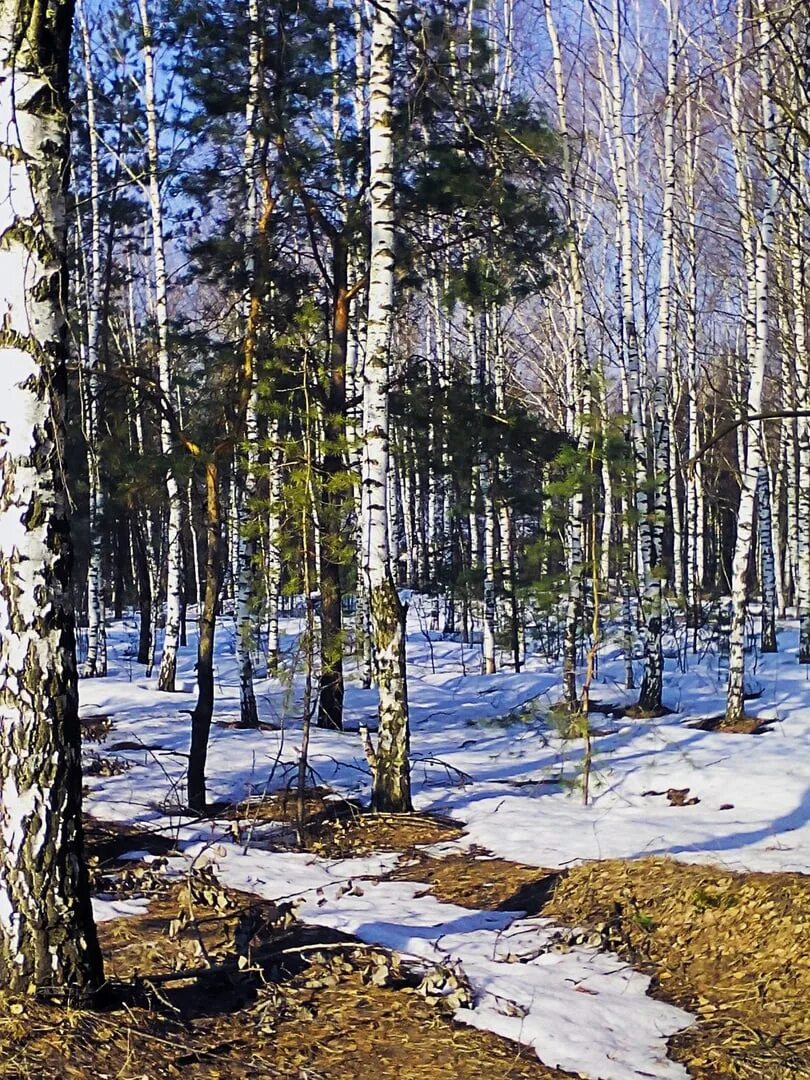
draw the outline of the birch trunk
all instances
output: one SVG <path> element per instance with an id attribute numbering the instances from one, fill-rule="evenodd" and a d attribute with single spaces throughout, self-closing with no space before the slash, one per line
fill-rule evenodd
<path id="1" fill-rule="evenodd" d="M 93 920 L 83 846 L 81 762 L 73 612 L 70 597 L 71 552 L 63 469 L 66 386 L 66 282 L 65 179 L 68 173 L 68 57 L 73 4 L 62 2 L 40 5 L 24 0 L 6 0 L 0 13 L 0 186 L 6 195 L 0 202 L 0 310 L 4 327 L 0 347 L 0 394 L 3 404 L 0 443 L 0 783 L 3 821 L 0 845 L 0 988 L 25 995 L 40 992 L 86 996 L 102 985 L 102 961 Z"/>
<path id="2" fill-rule="evenodd" d="M 776 633 L 776 602 L 777 590 L 776 563 L 773 536 L 771 481 L 767 463 L 763 460 L 757 477 L 756 490 L 757 514 L 759 524 L 760 572 L 762 595 L 761 638 L 761 649 L 763 653 L 772 653 L 777 651 Z"/>
<path id="3" fill-rule="evenodd" d="M 258 463 L 257 387 L 256 362 L 261 291 L 259 281 L 264 261 L 257 257 L 258 194 L 257 189 L 257 159 L 258 149 L 255 128 L 260 105 L 261 61 L 259 0 L 249 0 L 248 87 L 246 110 L 245 162 L 247 186 L 245 239 L 250 280 L 250 295 L 247 302 L 244 353 L 248 400 L 246 412 L 246 443 L 241 466 L 241 482 L 234 485 L 238 492 L 237 513 L 236 618 L 236 653 L 240 684 L 240 724 L 248 729 L 258 727 L 259 721 L 253 682 L 253 657 L 257 644 L 257 615 L 255 599 L 255 568 L 256 542 L 251 530 L 251 513 L 256 494 L 256 471 Z M 267 214 L 263 214 L 262 226 L 266 227 Z"/>
<path id="4" fill-rule="evenodd" d="M 148 195 L 152 233 L 154 281 L 154 298 L 158 337 L 158 384 L 162 400 L 167 403 L 172 400 L 172 382 L 168 332 L 169 328 L 167 275 L 165 258 L 163 217 L 160 184 L 160 163 L 155 85 L 154 47 L 147 0 L 138 0 L 143 37 L 144 87 L 147 128 Z M 165 413 L 161 417 L 160 429 L 161 451 L 166 460 L 166 485 L 169 514 L 166 554 L 167 564 L 166 613 L 164 641 L 158 680 L 158 690 L 174 692 L 182 608 L 182 504 L 181 493 L 171 462 L 173 442 L 169 420 Z"/>
<path id="5" fill-rule="evenodd" d="M 645 559 L 645 670 L 639 697 L 639 708 L 647 713 L 658 713 L 662 707 L 663 678 L 662 628 L 665 573 L 663 556 L 664 522 L 668 507 L 667 473 L 670 465 L 668 400 L 669 386 L 673 247 L 674 241 L 675 177 L 675 96 L 678 62 L 678 0 L 667 0 L 669 34 L 663 156 L 663 185 L 661 255 L 659 278 L 659 305 L 655 387 L 653 397 L 653 468 L 654 472 L 649 525 L 649 564 Z"/>
<path id="6" fill-rule="evenodd" d="M 625 136 L 622 117 L 623 91 L 621 48 L 622 0 L 612 0 L 612 27 L 610 81 L 610 111 L 614 181 L 616 192 L 619 239 L 619 283 L 621 302 L 621 339 L 626 376 L 630 426 L 630 440 L 633 452 L 635 488 L 634 507 L 638 523 L 638 573 L 645 581 L 645 592 L 653 588 L 654 545 L 647 487 L 647 453 L 646 449 L 640 348 L 636 316 L 636 289 L 633 250 L 633 238 Z M 642 708 L 654 709 L 658 699 L 662 666 L 660 650 L 660 624 L 656 626 L 654 614 L 648 625 L 645 641 L 645 680 L 639 702 Z M 629 641 L 629 625 L 624 631 Z M 626 602 L 625 619 L 630 608 Z"/>
<path id="7" fill-rule="evenodd" d="M 754 265 L 754 318 L 753 341 L 746 407 L 749 415 L 760 413 L 768 343 L 769 305 L 768 286 L 770 251 L 778 193 L 778 184 L 774 169 L 775 135 L 775 118 L 770 85 L 772 77 L 768 53 L 761 48 L 758 54 L 763 133 L 765 149 L 766 192 L 758 226 L 749 215 L 749 201 L 741 199 L 741 227 L 744 235 L 748 233 L 750 246 L 756 241 Z M 745 626 L 747 607 L 747 575 L 752 546 L 755 503 L 760 474 L 764 467 L 760 432 L 754 430 L 748 437 L 745 457 L 741 465 L 741 492 L 732 570 L 732 617 L 729 644 L 729 668 L 727 718 L 734 723 L 744 716 Z M 742 46 L 743 7 L 741 1 L 739 39 L 732 99 L 735 104 L 739 101 Z M 745 174 L 738 164 L 738 195 L 746 191 Z M 767 42 L 770 36 L 768 18 L 762 17 L 763 40 Z M 737 140 L 737 154 L 743 149 Z"/>
<path id="8" fill-rule="evenodd" d="M 369 82 L 370 104 L 369 114 L 371 239 L 363 423 L 363 500 L 364 568 L 370 605 L 374 657 L 379 694 L 378 735 L 371 804 L 378 811 L 410 811 L 409 733 L 405 645 L 405 613 L 392 579 L 389 562 L 387 518 L 387 479 L 389 467 L 389 354 L 393 319 L 394 261 L 394 201 L 392 129 L 391 125 L 394 33 L 397 14 L 396 2 L 374 10 Z"/>
<path id="9" fill-rule="evenodd" d="M 566 369 L 566 380 L 568 385 L 567 418 L 568 435 L 575 440 L 580 452 L 586 450 L 589 436 L 583 406 L 583 396 L 589 397 L 583 270 L 579 223 L 575 207 L 575 181 L 567 114 L 565 80 L 560 45 L 550 1 L 545 0 L 545 15 L 552 51 L 559 131 L 561 143 L 566 223 L 569 237 L 568 250 L 569 302 L 571 313 L 569 360 Z M 576 677 L 578 637 L 583 615 L 583 595 L 584 562 L 583 547 L 584 523 L 584 499 L 582 490 L 577 490 L 569 501 L 567 536 L 568 574 L 568 597 L 563 652 L 563 694 L 568 707 L 573 713 L 579 706 Z"/>
<path id="10" fill-rule="evenodd" d="M 698 390 L 700 372 L 698 348 L 698 310 L 697 281 L 698 267 L 696 181 L 700 147 L 700 123 L 695 121 L 694 104 L 690 94 L 685 103 L 685 132 L 686 152 L 684 201 L 686 222 L 685 227 L 686 273 L 685 294 L 686 336 L 687 459 L 694 462 L 686 479 L 686 512 L 687 568 L 686 577 L 687 615 L 696 631 L 700 621 L 699 607 L 705 582 L 705 563 L 703 459 L 696 456 L 700 447 Z M 697 648 L 697 632 L 693 636 L 693 650 Z M 685 75 L 689 79 L 688 56 Z"/>
<path id="11" fill-rule="evenodd" d="M 796 534 L 797 603 L 799 611 L 800 629 L 799 663 L 810 664 L 810 416 L 800 416 L 797 421 L 798 429 L 798 482 L 795 496 L 798 508 Z M 791 227 L 791 295 L 794 319 L 793 323 L 798 399 L 797 403 L 799 410 L 810 410 L 810 359 L 808 353 L 806 318 L 807 292 L 807 264 L 805 251 L 804 218 L 800 200 L 794 196 L 792 200 Z M 806 179 L 803 186 L 803 193 L 809 192 Z"/>
<path id="12" fill-rule="evenodd" d="M 281 582 L 282 562 L 279 536 L 282 483 L 283 452 L 278 443 L 278 424 L 274 423 L 271 428 L 271 465 L 268 496 L 269 504 L 265 558 L 266 604 L 267 620 L 267 666 L 269 675 L 276 675 L 279 669 L 280 655 L 279 632 L 279 595 Z"/>
<path id="13" fill-rule="evenodd" d="M 100 306 L 101 298 L 101 241 L 99 147 L 96 114 L 95 80 L 91 65 L 89 32 L 82 3 L 77 6 L 83 51 L 90 161 L 90 211 L 91 215 L 90 252 L 86 275 L 87 319 L 85 438 L 87 447 L 89 560 L 87 586 L 88 648 L 82 675 L 86 677 L 98 677 L 107 675 L 103 575 L 103 534 L 104 494 L 101 481 L 98 443 Z"/>
<path id="14" fill-rule="evenodd" d="M 490 462 L 482 458 L 479 470 L 484 522 L 483 630 L 482 670 L 485 675 L 494 674 L 496 670 L 496 581 L 495 574 L 496 552 L 496 521 L 495 502 L 492 489 L 491 466 Z"/>

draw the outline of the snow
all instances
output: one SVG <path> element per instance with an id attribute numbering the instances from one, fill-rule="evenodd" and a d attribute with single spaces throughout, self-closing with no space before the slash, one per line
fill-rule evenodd
<path id="1" fill-rule="evenodd" d="M 666 1057 L 666 1037 L 690 1025 L 691 1015 L 646 996 L 649 978 L 634 971 L 613 954 L 579 946 L 562 953 L 551 951 L 555 926 L 549 919 L 522 919 L 522 912 L 473 910 L 441 902 L 426 894 L 424 883 L 374 880 L 397 864 L 395 855 L 327 861 L 307 854 L 249 849 L 246 854 L 230 844 L 199 842 L 184 849 L 189 865 L 213 864 L 221 881 L 271 900 L 302 899 L 295 912 L 301 921 L 334 929 L 423 962 L 426 966 L 458 964 L 474 990 L 475 1008 L 457 1010 L 457 1019 L 535 1048 L 539 1058 L 547 1064 L 605 1080 L 626 1080 L 652 1074 L 662 1079 L 686 1077 L 686 1071 Z"/>
<path id="2" fill-rule="evenodd" d="M 125 898 L 119 899 L 99 897 L 94 897 L 92 901 L 93 912 L 96 922 L 103 922 L 125 917 L 132 917 L 145 914 L 149 906 L 149 899 L 142 897 Z"/>
<path id="3" fill-rule="evenodd" d="M 595 737 L 590 804 L 583 806 L 579 783 L 582 743 L 560 738 L 548 713 L 559 696 L 559 671 L 535 656 L 521 674 L 477 675 L 479 650 L 422 633 L 412 606 L 408 642 L 414 797 L 417 809 L 451 816 L 466 827 L 462 839 L 431 849 L 438 857 L 478 844 L 498 856 L 550 869 L 589 859 L 657 854 L 739 870 L 807 872 L 810 867 L 810 705 L 806 669 L 796 663 L 797 624 L 780 627 L 780 654 L 760 658 L 754 674 L 762 692 L 750 711 L 775 721 L 771 732 L 751 737 L 695 729 L 690 723 L 722 712 L 724 675 L 712 650 L 667 660 L 666 701 L 677 712 L 659 719 L 639 721 L 594 714 L 594 726 L 610 733 Z M 459 962 L 474 989 L 475 1009 L 459 1011 L 457 1018 L 534 1047 L 541 1061 L 593 1078 L 686 1075 L 665 1057 L 667 1037 L 690 1022 L 687 1014 L 646 996 L 648 980 L 608 953 L 579 947 L 564 953 L 542 951 L 554 929 L 545 920 L 523 919 L 520 913 L 472 911 L 440 903 L 415 882 L 377 880 L 394 866 L 394 855 L 331 862 L 278 848 L 279 826 L 259 825 L 238 845 L 223 823 L 192 823 L 180 812 L 193 694 L 194 641 L 178 655 L 178 694 L 159 694 L 131 660 L 138 630 L 134 623 L 115 624 L 109 635 L 111 677 L 81 683 L 83 713 L 110 715 L 115 725 L 101 752 L 125 757 L 132 768 L 114 777 L 87 777 L 90 812 L 104 819 L 161 827 L 183 853 L 179 865 L 213 861 L 221 881 L 272 899 L 300 897 L 299 918 L 347 932 L 429 963 Z M 259 716 L 279 730 L 246 731 L 224 726 L 239 718 L 239 689 L 232 619 L 218 629 L 216 713 L 208 762 L 209 799 L 236 801 L 285 788 L 292 774 L 300 741 L 300 686 L 256 679 Z M 374 721 L 375 695 L 349 680 L 346 697 L 347 733 L 313 731 L 310 762 L 314 779 L 350 797 L 368 798 L 369 774 L 356 728 Z M 621 688 L 623 658 L 607 643 L 591 697 L 607 706 L 635 699 Z M 692 806 L 671 806 L 663 793 L 670 788 L 686 788 L 701 801 Z M 301 624 L 288 618 L 281 645 L 291 649 Z M 530 957 L 523 963 L 505 959 L 518 945 Z"/>
<path id="4" fill-rule="evenodd" d="M 310 901 L 298 912 L 301 918 L 350 933 L 369 943 L 381 945 L 428 962 L 459 964 L 474 990 L 475 1008 L 457 1010 L 457 1019 L 533 1047 L 544 1063 L 606 1080 L 625 1080 L 651 1071 L 660 1078 L 687 1076 L 683 1069 L 665 1057 L 665 1038 L 690 1024 L 690 1015 L 645 996 L 650 979 L 628 969 L 616 956 L 578 947 L 566 954 L 546 953 L 534 958 L 530 955 L 552 936 L 549 920 L 515 920 L 515 913 L 473 911 L 420 895 L 425 886 L 402 881 L 374 883 L 358 897 L 349 893 L 319 908 Z M 525 963 L 505 960 L 513 948 L 532 950 Z"/>

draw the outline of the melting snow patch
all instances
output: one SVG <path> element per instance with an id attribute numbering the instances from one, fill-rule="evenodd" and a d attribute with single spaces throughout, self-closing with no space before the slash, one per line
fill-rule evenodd
<path id="1" fill-rule="evenodd" d="M 222 844 L 216 870 L 221 881 L 233 887 L 252 890 L 270 901 L 300 895 L 296 914 L 302 921 L 351 934 L 366 943 L 381 946 L 426 964 L 460 968 L 473 989 L 474 1008 L 457 1010 L 456 1019 L 532 1047 L 542 1062 L 597 1080 L 634 1080 L 642 1076 L 673 1080 L 688 1076 L 683 1068 L 666 1057 L 666 1039 L 692 1023 L 690 1014 L 647 996 L 650 979 L 626 965 L 617 955 L 582 946 L 556 951 L 556 925 L 550 920 L 521 918 L 521 912 L 481 911 L 444 903 L 425 893 L 423 882 L 368 880 L 396 864 L 396 855 L 329 861 L 298 853 L 239 852 L 231 844 Z M 194 846 L 184 854 L 194 859 Z"/>
<path id="2" fill-rule="evenodd" d="M 103 897 L 93 897 L 92 902 L 94 917 L 96 922 L 104 922 L 123 917 L 132 917 L 145 914 L 149 906 L 149 898 L 141 897 L 117 899 L 110 899 Z"/>

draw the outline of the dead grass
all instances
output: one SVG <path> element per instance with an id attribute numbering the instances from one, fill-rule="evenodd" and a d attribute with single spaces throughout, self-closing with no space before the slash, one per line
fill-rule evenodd
<path id="1" fill-rule="evenodd" d="M 463 832 L 462 828 L 451 820 L 422 814 L 375 814 L 365 809 L 356 801 L 331 797 L 330 789 L 318 787 L 306 790 L 304 805 L 304 840 L 306 849 L 323 857 L 336 858 L 362 856 L 382 852 L 396 851 L 408 853 L 417 845 L 427 845 L 458 838 Z M 279 823 L 279 834 L 270 838 L 271 843 L 283 842 L 284 837 L 297 844 L 297 832 L 291 823 L 296 821 L 298 814 L 296 791 L 286 790 L 231 806 L 221 815 L 233 821 L 241 838 L 250 843 L 251 830 L 257 826 Z"/>
<path id="2" fill-rule="evenodd" d="M 392 876 L 427 882 L 438 899 L 471 907 L 523 911 L 551 916 L 564 925 L 599 931 L 605 945 L 653 977 L 651 992 L 698 1015 L 697 1025 L 670 1041 L 671 1052 L 699 1080 L 733 1077 L 743 1080 L 799 1080 L 810 1076 L 810 877 L 797 874 L 734 874 L 715 868 L 683 864 L 657 857 L 635 861 L 611 860 L 554 872 L 489 857 L 475 851 L 438 860 L 415 851 L 408 864 L 399 866 Z"/>
<path id="3" fill-rule="evenodd" d="M 13 998 L 0 1001 L 0 1077 L 4 1080 L 77 1080 L 89 1076 L 144 1080 L 192 1075 L 199 1078 L 264 1077 L 341 1080 L 356 1077 L 415 1080 L 553 1077 L 565 1075 L 541 1066 L 531 1053 L 498 1038 L 457 1025 L 394 975 L 386 987 L 369 984 L 366 954 L 347 938 L 292 924 L 287 909 L 223 888 L 205 870 L 181 885 L 142 880 L 119 856 L 138 847 L 164 855 L 171 842 L 147 833 L 90 822 L 88 832 L 98 874 L 123 892 L 144 886 L 152 901 L 148 915 L 101 925 L 108 975 L 128 992 L 107 1012 L 64 1011 Z M 515 910 L 550 916 L 566 926 L 598 931 L 604 945 L 652 976 L 651 992 L 696 1013 L 698 1023 L 670 1041 L 670 1051 L 697 1080 L 799 1080 L 810 1077 L 810 877 L 796 874 L 740 874 L 658 858 L 592 863 L 558 873 L 493 858 L 478 849 L 437 859 L 421 846 L 456 837 L 460 830 L 451 822 L 411 815 L 374 817 L 313 792 L 307 797 L 311 848 L 335 856 L 385 850 L 404 852 L 391 878 L 424 881 L 438 899 L 473 908 Z M 258 808 L 265 820 L 278 820 L 289 808 L 278 801 Z M 177 970 L 198 972 L 193 978 L 173 980 Z M 240 970 L 238 955 L 248 957 L 247 970 Z"/>
<path id="4" fill-rule="evenodd" d="M 260 1077 L 305 1080 L 339 1080 L 366 1077 L 376 1080 L 481 1080 L 553 1080 L 567 1075 L 540 1065 L 533 1053 L 495 1036 L 460 1025 L 418 994 L 392 964 L 389 986 L 374 985 L 369 977 L 385 960 L 370 965 L 369 951 L 343 935 L 290 922 L 288 910 L 221 887 L 203 872 L 196 882 L 177 883 L 153 901 L 148 915 L 101 924 L 100 931 L 109 977 L 116 987 L 117 1000 L 105 1010 L 65 1010 L 22 999 L 0 998 L 0 1076 L 5 1080 L 159 1080 L 191 1076 L 203 1080 L 250 1080 Z"/>
<path id="5" fill-rule="evenodd" d="M 320 855 L 333 858 L 365 855 L 381 852 L 399 851 L 406 857 L 412 855 L 417 847 L 456 839 L 462 835 L 463 829 L 449 819 L 417 814 L 376 814 L 364 812 L 321 821 L 310 825 L 308 846 Z"/>
<path id="6" fill-rule="evenodd" d="M 730 734 L 748 734 L 757 735 L 771 732 L 773 725 L 777 722 L 775 718 L 761 718 L 747 715 L 735 720 L 728 720 L 725 715 L 719 715 L 702 719 L 686 726 L 701 730 Z"/>
<path id="7" fill-rule="evenodd" d="M 437 858 L 417 850 L 411 852 L 408 859 L 403 859 L 390 876 L 395 879 L 425 882 L 431 886 L 431 892 L 441 901 L 471 908 L 508 911 L 524 911 L 530 914 L 539 912 L 552 893 L 559 873 L 491 857 L 474 847 L 467 853 Z"/>
<path id="8" fill-rule="evenodd" d="M 561 876 L 543 912 L 569 924 L 601 929 L 613 948 L 654 977 L 654 992 L 698 1014 L 698 1025 L 671 1040 L 671 1052 L 698 1078 L 732 1077 L 774 1080 L 810 1077 L 810 964 L 807 948 L 810 940 L 810 877 L 796 874 L 734 874 L 715 868 L 681 864 L 658 857 L 629 862 L 615 860 L 578 866 Z"/>

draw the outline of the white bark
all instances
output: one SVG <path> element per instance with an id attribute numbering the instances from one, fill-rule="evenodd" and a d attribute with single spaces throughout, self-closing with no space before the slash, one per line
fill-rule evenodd
<path id="1" fill-rule="evenodd" d="M 257 288 L 255 278 L 261 268 L 253 250 L 256 240 L 258 211 L 256 122 L 258 117 L 262 74 L 259 0 L 248 0 L 249 41 L 248 52 L 249 79 L 245 121 L 246 125 L 245 146 L 246 206 L 245 244 L 251 281 L 243 315 L 245 324 L 244 367 L 245 377 L 250 380 L 249 395 L 245 421 L 245 447 L 239 475 L 233 476 L 237 502 L 236 599 L 236 650 L 240 684 L 240 722 L 244 727 L 258 726 L 258 715 L 253 684 L 253 656 L 257 648 L 258 630 L 258 614 L 255 593 L 255 569 L 256 541 L 251 532 L 251 520 L 256 491 L 256 473 L 258 462 L 258 445 L 256 352 L 258 311 L 253 299 Z"/>
<path id="2" fill-rule="evenodd" d="M 675 94 L 678 64 L 678 0 L 668 0 L 667 11 L 669 32 L 664 126 L 662 223 L 659 291 L 658 336 L 653 404 L 653 490 L 649 500 L 649 556 L 645 551 L 645 671 L 638 704 L 647 712 L 660 710 L 663 685 L 662 627 L 664 586 L 663 541 L 664 521 L 668 507 L 667 473 L 670 467 L 669 428 L 670 345 L 675 195 Z"/>
<path id="3" fill-rule="evenodd" d="M 394 36 L 397 8 L 395 2 L 375 8 L 369 78 L 369 115 L 371 240 L 368 297 L 368 315 L 364 377 L 362 506 L 363 510 L 364 566 L 371 611 L 374 657 L 379 693 L 378 741 L 373 786 L 373 804 L 377 810 L 410 810 L 409 732 L 405 653 L 405 615 L 390 573 L 387 519 L 387 482 L 389 467 L 389 411 L 388 407 L 390 351 L 394 304 L 394 248 L 395 232 L 392 128 L 391 124 Z"/>
<path id="4" fill-rule="evenodd" d="M 633 233 L 628 174 L 626 141 L 623 122 L 622 36 L 623 0 L 612 0 L 610 70 L 607 90 L 610 116 L 611 156 L 614 185 L 616 192 L 623 366 L 627 382 L 628 409 L 635 478 L 634 508 L 638 519 L 638 573 L 644 578 L 646 592 L 652 592 L 654 585 L 652 574 L 655 558 L 647 484 L 647 464 L 640 343 L 636 319 L 636 273 L 633 251 Z M 648 626 L 645 644 L 646 672 L 650 677 L 647 696 L 652 700 L 656 691 L 660 652 L 660 636 L 655 633 L 655 627 Z M 625 620 L 630 601 L 625 597 Z M 630 631 L 626 625 L 625 634 L 628 644 Z M 591 0 L 592 18 L 597 19 Z M 627 674 L 630 678 L 630 664 L 627 660 Z M 600 54 L 602 50 L 600 34 L 599 40 Z"/>
<path id="5" fill-rule="evenodd" d="M 0 801 L 3 807 L 0 840 L 0 987 L 23 996 L 60 991 L 76 996 L 94 991 L 102 982 L 102 963 L 93 921 L 82 836 L 82 785 L 73 610 L 70 589 L 71 550 L 64 468 L 64 428 L 66 401 L 66 262 L 65 182 L 68 169 L 68 60 L 71 7 L 59 2 L 39 6 L 6 0 L 0 10 L 0 339 L 0 745 Z"/>
<path id="6" fill-rule="evenodd" d="M 483 674 L 493 674 L 496 670 L 496 587 L 495 572 L 496 550 L 496 516 L 491 477 L 491 464 L 482 458 L 479 470 L 481 493 L 483 504 L 484 531 L 483 626 L 482 667 Z"/>
<path id="7" fill-rule="evenodd" d="M 761 46 L 756 58 L 759 66 L 766 192 L 761 215 L 750 233 L 751 220 L 746 218 L 749 208 L 745 195 L 744 173 L 738 164 L 738 195 L 742 196 L 740 203 L 741 230 L 749 246 L 756 245 L 754 263 L 754 315 L 753 352 L 751 356 L 746 407 L 749 414 L 760 413 L 768 343 L 769 309 L 768 282 L 770 251 L 778 194 L 778 182 L 774 168 L 775 142 L 775 113 L 770 91 L 771 69 L 767 47 Z M 754 507 L 760 474 L 764 467 L 759 430 L 748 435 L 745 459 L 741 464 L 742 481 L 732 573 L 732 616 L 729 651 L 729 671 L 727 713 L 729 720 L 738 720 L 744 715 L 745 627 L 747 608 L 747 575 L 752 546 Z M 739 37 L 732 100 L 738 104 L 741 79 L 743 8 L 741 0 Z M 770 35 L 768 18 L 762 17 L 762 36 L 766 43 Z"/>
<path id="8" fill-rule="evenodd" d="M 558 127 L 561 144 L 566 223 L 569 235 L 568 258 L 570 321 L 568 360 L 566 367 L 567 399 L 566 403 L 567 433 L 575 441 L 583 458 L 590 436 L 587 427 L 586 402 L 590 395 L 585 316 L 583 263 L 580 242 L 580 228 L 575 203 L 575 182 L 570 135 L 568 125 L 565 80 L 560 44 L 550 0 L 545 0 L 546 23 L 551 43 L 556 95 Z M 576 674 L 578 636 L 583 612 L 582 592 L 584 569 L 583 539 L 584 531 L 584 500 L 582 490 L 577 490 L 569 500 L 567 539 L 568 573 L 569 578 L 563 663 L 564 697 L 572 712 L 578 705 Z M 603 553 L 605 570 L 609 565 L 609 542 L 607 551 Z M 610 515 L 606 513 L 608 537 L 610 528 Z M 579 468 L 584 469 L 584 461 L 581 457 Z"/>
<path id="9" fill-rule="evenodd" d="M 90 36 L 83 5 L 78 3 L 78 20 L 82 39 L 90 158 L 90 213 L 91 217 L 90 252 L 86 274 L 87 318 L 85 435 L 87 454 L 89 511 L 88 515 L 89 547 L 90 552 L 87 583 L 88 642 L 86 658 L 82 673 L 86 677 L 98 677 L 107 675 L 103 574 L 103 533 L 104 493 L 101 481 L 98 443 L 101 291 L 101 242 L 99 142 L 97 125 L 95 81 L 91 63 Z"/>
<path id="10" fill-rule="evenodd" d="M 686 586 L 688 610 L 696 628 L 698 621 L 698 610 L 705 577 L 705 545 L 704 530 L 705 514 L 703 476 L 704 464 L 702 458 L 696 456 L 700 447 L 699 403 L 700 363 L 698 349 L 698 262 L 696 184 L 701 134 L 699 117 L 695 118 L 695 104 L 690 94 L 685 103 L 685 181 L 684 192 L 685 214 L 685 258 L 686 262 L 685 309 L 687 424 L 687 459 L 693 463 L 686 477 L 686 515 L 687 561 Z M 687 56 L 685 75 L 688 81 L 690 75 Z M 697 633 L 693 637 L 693 647 L 697 649 Z"/>
<path id="11" fill-rule="evenodd" d="M 756 490 L 757 513 L 759 526 L 758 532 L 760 561 L 760 572 L 762 595 L 762 614 L 761 647 L 763 652 L 776 652 L 776 642 L 775 617 L 777 592 L 777 581 L 775 565 L 776 557 L 773 540 L 771 484 L 770 470 L 764 459 L 757 475 Z"/>
<path id="12" fill-rule="evenodd" d="M 354 487 L 354 502 L 357 525 L 355 536 L 357 575 L 357 598 L 354 621 L 357 652 L 360 666 L 361 687 L 369 689 L 373 680 L 373 656 L 368 595 L 364 567 L 362 492 L 363 451 L 362 444 L 362 404 L 352 403 L 347 410 L 346 428 L 352 467 L 356 480 Z M 352 102 L 355 129 L 359 132 L 367 129 L 368 111 L 365 91 L 368 83 L 367 54 L 364 44 L 367 0 L 358 0 L 352 11 L 354 47 L 354 91 Z M 356 303 L 351 306 L 346 379 L 349 402 L 361 400 L 365 359 L 364 341 L 360 325 L 359 308 L 363 305 Z M 363 273 L 357 253 L 352 251 L 350 255 L 350 279 L 355 280 Z M 359 191 L 364 177 L 363 164 L 359 161 L 354 185 Z"/>
<path id="13" fill-rule="evenodd" d="M 278 423 L 273 421 L 269 434 L 271 459 L 268 489 L 269 505 L 267 519 L 266 549 L 264 554 L 267 634 L 267 665 L 269 674 L 277 674 L 280 658 L 279 619 L 279 598 L 282 569 L 280 542 L 282 485 L 283 477 L 283 451 L 278 441 Z"/>
<path id="14" fill-rule="evenodd" d="M 163 404 L 160 426 L 161 451 L 166 459 L 166 486 L 169 511 L 168 535 L 166 548 L 167 584 L 165 633 L 157 688 L 164 691 L 174 691 L 182 609 L 182 496 L 171 462 L 173 443 L 170 421 L 166 412 L 172 400 L 172 379 L 169 336 L 168 290 L 164 238 L 163 212 L 160 185 L 160 159 L 155 81 L 154 47 L 147 0 L 138 0 L 143 38 L 144 88 L 147 128 L 148 196 L 151 222 L 154 280 L 154 298 L 158 337 L 158 384 Z"/>
<path id="15" fill-rule="evenodd" d="M 810 663 L 810 416 L 800 416 L 797 421 L 798 443 L 798 482 L 795 496 L 798 512 L 795 516 L 796 526 L 796 586 L 800 623 L 799 663 Z M 805 218 L 800 199 L 793 194 L 790 219 L 791 239 L 791 295 L 793 314 L 797 393 L 797 405 L 800 410 L 810 410 L 810 362 L 806 321 L 807 289 L 807 261 L 804 232 Z M 800 169 L 795 169 L 802 194 L 810 194 L 810 185 Z M 793 153 L 798 160 L 797 147 Z"/>

